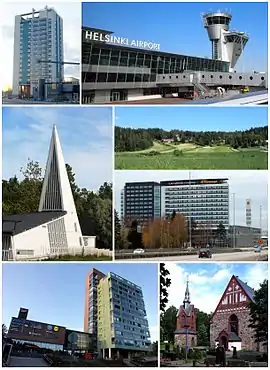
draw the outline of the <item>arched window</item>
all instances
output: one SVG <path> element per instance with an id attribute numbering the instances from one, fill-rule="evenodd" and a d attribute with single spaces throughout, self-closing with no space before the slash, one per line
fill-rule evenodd
<path id="1" fill-rule="evenodd" d="M 229 319 L 229 328 L 230 332 L 235 333 L 238 337 L 239 325 L 239 324 L 237 316 L 234 314 L 232 314 Z"/>

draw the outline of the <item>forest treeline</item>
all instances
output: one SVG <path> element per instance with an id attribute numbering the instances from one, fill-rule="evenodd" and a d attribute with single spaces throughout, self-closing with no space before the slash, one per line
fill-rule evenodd
<path id="1" fill-rule="evenodd" d="M 98 248 L 112 249 L 112 184 L 105 182 L 100 187 L 98 191 L 94 192 L 85 188 L 79 188 L 76 183 L 75 176 L 70 165 L 66 164 L 66 168 L 74 199 L 81 228 L 83 235 L 96 235 L 96 244 Z M 43 181 L 42 170 L 38 162 L 29 160 L 25 169 L 20 169 L 24 179 L 20 180 L 15 176 L 7 180 L 2 180 L 3 202 L 2 206 L 3 214 L 15 214 L 33 212 L 38 210 Z"/>
<path id="2" fill-rule="evenodd" d="M 268 138 L 268 126 L 263 126 L 249 129 L 244 131 L 224 132 L 226 131 L 199 131 L 201 132 L 176 130 L 167 131 L 159 128 L 138 129 L 115 127 L 115 151 L 117 152 L 134 151 L 147 149 L 152 147 L 154 141 L 161 141 L 169 139 L 176 143 L 190 143 L 202 146 L 212 146 L 227 145 L 236 149 L 239 148 L 245 148 L 265 146 Z"/>

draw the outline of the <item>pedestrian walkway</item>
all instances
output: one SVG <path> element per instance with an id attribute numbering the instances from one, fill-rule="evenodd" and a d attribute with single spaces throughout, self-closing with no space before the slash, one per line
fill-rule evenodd
<path id="1" fill-rule="evenodd" d="M 49 366 L 43 358 L 25 357 L 17 357 L 11 356 L 10 359 L 8 367 L 47 367 Z"/>

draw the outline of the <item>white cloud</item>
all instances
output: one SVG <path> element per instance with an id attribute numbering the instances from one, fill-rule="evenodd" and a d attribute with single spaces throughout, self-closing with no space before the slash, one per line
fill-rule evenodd
<path id="1" fill-rule="evenodd" d="M 70 164 L 76 176 L 76 182 L 78 186 L 93 190 L 97 190 L 104 181 L 112 182 L 112 127 L 111 118 L 106 108 L 71 107 L 65 108 L 53 107 L 55 108 L 45 107 L 33 108 L 25 107 L 23 108 L 4 108 L 10 112 L 20 112 L 17 116 L 11 115 L 13 121 L 11 125 L 4 114 L 3 123 L 3 177 L 8 178 L 16 175 L 20 178 L 20 168 L 25 166 L 29 158 L 40 163 L 43 170 L 45 169 L 46 162 L 52 129 L 53 124 L 56 124 L 64 156 L 65 162 Z M 72 113 L 68 114 L 71 108 Z M 19 123 L 21 119 L 23 124 Z"/>
<path id="2" fill-rule="evenodd" d="M 151 342 L 154 342 L 159 340 L 159 329 L 160 331 L 159 325 L 154 325 L 156 326 L 150 326 L 149 331 L 150 329 L 151 338 Z"/>
<path id="3" fill-rule="evenodd" d="M 12 85 L 13 67 L 13 49 L 14 27 L 15 17 L 16 15 L 31 12 L 32 8 L 38 10 L 42 9 L 46 5 L 55 9 L 56 12 L 62 17 L 63 21 L 64 58 L 65 61 L 78 62 L 80 61 L 81 47 L 81 2 L 69 2 L 43 3 L 39 1 L 34 2 L 6 2 L 2 8 L 1 31 L 2 35 L 1 46 L 2 50 L 1 67 L 4 72 L 2 75 L 2 87 L 6 85 Z M 80 66 L 64 65 L 65 76 L 73 76 L 79 78 L 80 72 Z"/>
<path id="4" fill-rule="evenodd" d="M 198 273 L 189 273 L 187 267 L 189 266 L 186 264 L 179 265 L 172 263 L 167 263 L 166 266 L 170 273 L 171 284 L 168 290 L 169 296 L 169 302 L 167 308 L 171 305 L 173 305 L 178 308 L 179 308 L 183 301 L 185 295 L 187 275 L 190 283 L 189 287 L 192 305 L 193 303 L 197 309 L 198 307 L 200 310 L 208 313 L 213 312 L 220 298 L 220 294 L 216 292 L 211 289 L 211 285 L 213 284 L 213 276 L 209 275 L 208 270 L 204 273 L 200 272 L 200 267 L 204 265 L 200 264 L 197 264 L 198 268 Z M 230 276 L 232 275 L 226 267 L 224 270 L 221 270 L 224 277 L 224 281 L 226 284 L 226 276 Z"/>
<path id="5" fill-rule="evenodd" d="M 268 269 L 267 263 L 251 263 L 249 268 L 243 276 L 239 276 L 240 279 L 245 282 L 254 289 L 257 290 L 260 286 L 260 285 L 267 276 L 269 274 L 267 273 Z"/>
<path id="6" fill-rule="evenodd" d="M 191 299 L 191 303 L 197 308 L 204 312 L 209 313 L 214 312 L 215 309 L 232 275 L 238 275 L 241 280 L 245 282 L 251 287 L 256 290 L 268 275 L 267 268 L 267 263 L 255 263 L 237 264 L 239 265 L 222 263 L 208 264 L 208 269 L 206 264 L 202 263 L 193 264 L 189 263 L 186 264 L 166 263 L 166 267 L 170 273 L 171 284 L 168 290 L 169 297 L 169 302 L 166 307 L 167 309 L 172 305 L 179 308 L 184 299 L 186 287 L 187 275 L 189 280 L 189 287 Z M 189 271 L 192 265 L 192 272 Z M 194 271 L 196 266 L 196 273 Z"/>
<path id="7" fill-rule="evenodd" d="M 246 199 L 250 198 L 252 203 L 252 226 L 256 227 L 260 227 L 260 205 L 262 205 L 262 228 L 267 230 L 268 226 L 268 175 L 267 171 L 245 170 L 240 171 L 232 170 L 228 170 L 206 171 L 203 170 L 199 171 L 191 171 L 191 179 L 202 178 L 228 178 L 230 197 L 230 222 L 233 223 L 233 198 L 232 194 L 235 193 L 236 223 L 238 225 L 245 225 L 245 215 Z M 154 181 L 189 179 L 189 171 L 183 170 L 179 171 L 161 170 L 152 171 L 144 170 L 130 171 L 115 171 L 115 206 L 118 211 L 120 211 L 121 191 L 124 188 L 125 182 Z"/>

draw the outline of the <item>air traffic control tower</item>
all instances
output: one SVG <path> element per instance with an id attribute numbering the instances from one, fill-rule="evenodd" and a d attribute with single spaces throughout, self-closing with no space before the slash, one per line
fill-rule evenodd
<path id="1" fill-rule="evenodd" d="M 234 31 L 230 31 L 229 28 L 230 22 L 232 18 L 232 15 L 226 12 L 222 12 L 218 11 L 218 12 L 203 14 L 203 18 L 204 26 L 207 30 L 209 39 L 212 44 L 212 59 L 226 61 L 230 63 L 230 72 L 234 71 L 235 66 L 239 58 L 242 53 L 249 38 L 248 35 L 243 32 Z"/>

